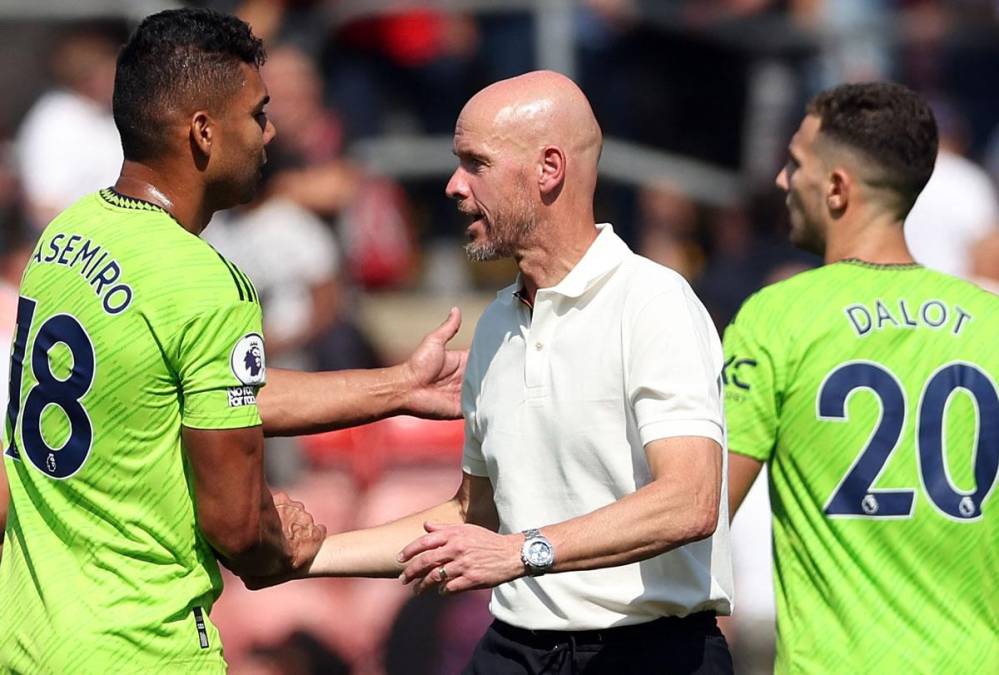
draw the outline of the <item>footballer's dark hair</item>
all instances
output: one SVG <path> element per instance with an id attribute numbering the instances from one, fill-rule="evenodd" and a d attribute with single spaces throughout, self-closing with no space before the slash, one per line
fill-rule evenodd
<path id="1" fill-rule="evenodd" d="M 808 103 L 807 112 L 820 118 L 819 135 L 860 152 L 870 164 L 880 170 L 872 182 L 895 193 L 898 198 L 898 214 L 902 219 L 906 216 L 929 179 L 934 168 L 938 147 L 938 133 L 935 118 L 928 104 L 912 90 L 895 83 L 877 82 L 841 85 L 819 93 Z"/>
<path id="2" fill-rule="evenodd" d="M 244 83 L 239 69 L 242 62 L 259 69 L 266 57 L 261 40 L 254 36 L 249 26 L 238 18 L 206 9 L 187 8 L 163 11 L 149 16 L 142 21 L 118 55 L 113 100 L 113 116 L 120 135 L 125 159 L 140 161 L 154 157 L 165 150 L 166 113 L 172 109 L 190 110 L 202 107 L 217 111 Z"/>

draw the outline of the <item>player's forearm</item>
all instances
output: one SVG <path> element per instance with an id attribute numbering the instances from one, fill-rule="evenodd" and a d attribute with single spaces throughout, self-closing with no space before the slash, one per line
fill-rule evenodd
<path id="1" fill-rule="evenodd" d="M 233 532 L 227 539 L 212 543 L 223 558 L 226 565 L 237 574 L 249 576 L 276 576 L 289 574 L 295 572 L 292 553 L 282 529 L 281 523 L 270 492 L 265 483 L 262 483 L 259 507 L 259 517 L 243 527 L 243 533 L 238 532 L 238 528 L 234 527 Z"/>
<path id="2" fill-rule="evenodd" d="M 763 463 L 745 455 L 730 451 L 728 455 L 728 475 L 729 511 L 730 519 L 733 519 L 756 479 L 762 469 Z"/>
<path id="3" fill-rule="evenodd" d="M 554 571 L 560 572 L 617 566 L 647 559 L 711 535 L 717 524 L 720 487 L 709 481 L 699 487 L 676 481 L 657 480 L 607 506 L 580 517 L 542 528 L 541 532 L 552 542 L 556 555 Z"/>
<path id="4" fill-rule="evenodd" d="M 327 537 L 306 575 L 310 577 L 332 576 L 337 577 L 396 577 L 401 573 L 403 566 L 398 559 L 399 552 L 411 542 L 425 533 L 424 522 L 452 523 L 456 524 L 464 522 L 463 510 L 458 499 L 453 499 L 432 508 L 377 527 L 331 535 Z"/>
<path id="5" fill-rule="evenodd" d="M 268 368 L 268 382 L 260 391 L 257 401 L 266 436 L 304 435 L 366 423 L 405 411 L 406 400 L 412 386 L 402 365 L 388 368 L 312 373 Z"/>

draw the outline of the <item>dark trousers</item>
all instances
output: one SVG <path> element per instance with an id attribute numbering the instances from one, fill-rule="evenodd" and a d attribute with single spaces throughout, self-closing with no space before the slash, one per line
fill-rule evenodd
<path id="1" fill-rule="evenodd" d="M 492 624 L 478 644 L 464 675 L 623 675 L 627 674 L 726 675 L 733 673 L 732 659 L 725 639 L 719 629 L 713 612 L 703 612 L 682 618 L 665 617 L 647 623 L 595 631 L 531 631 L 515 627 L 497 620 Z"/>

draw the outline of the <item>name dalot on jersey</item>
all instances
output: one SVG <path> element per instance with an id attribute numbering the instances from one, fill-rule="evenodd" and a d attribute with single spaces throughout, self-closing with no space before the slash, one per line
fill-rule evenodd
<path id="1" fill-rule="evenodd" d="M 228 403 L 230 407 L 239 407 L 256 404 L 256 395 L 257 387 L 253 386 L 239 386 L 228 388 Z"/>

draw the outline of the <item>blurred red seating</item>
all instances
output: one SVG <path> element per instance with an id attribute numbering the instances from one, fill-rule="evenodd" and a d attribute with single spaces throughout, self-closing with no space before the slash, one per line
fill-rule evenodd
<path id="1" fill-rule="evenodd" d="M 391 466 L 445 462 L 457 465 L 461 458 L 464 433 L 463 420 L 442 421 L 426 420 L 410 416 L 396 416 L 362 426 L 304 437 L 300 439 L 311 464 L 318 467 L 340 466 L 348 468 L 360 484 L 366 486 L 377 480 L 384 469 Z"/>

